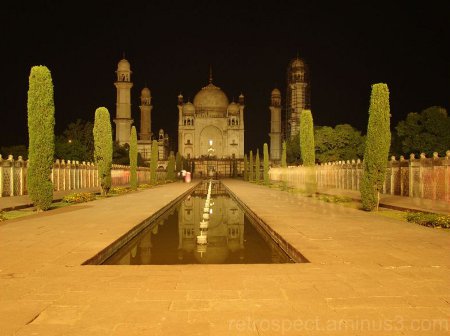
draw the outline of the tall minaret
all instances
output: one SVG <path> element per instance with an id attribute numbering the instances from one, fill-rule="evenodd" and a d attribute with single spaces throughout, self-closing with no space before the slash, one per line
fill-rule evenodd
<path id="1" fill-rule="evenodd" d="M 141 113 L 141 125 L 140 132 L 139 136 L 140 140 L 151 140 L 151 134 L 152 136 L 151 127 L 151 112 L 153 107 L 151 104 L 151 94 L 150 90 L 146 87 L 144 87 L 141 92 L 141 105 L 139 106 Z"/>
<path id="2" fill-rule="evenodd" d="M 269 108 L 271 112 L 271 129 L 269 134 L 270 138 L 270 160 L 277 161 L 281 160 L 281 93 L 276 87 L 271 94 L 271 105 Z"/>
<path id="3" fill-rule="evenodd" d="M 130 64 L 125 58 L 119 61 L 116 73 L 117 75 L 117 80 L 114 84 L 117 89 L 116 116 L 114 120 L 116 127 L 116 141 L 121 145 L 131 142 L 130 141 L 131 126 L 134 120 L 131 117 L 131 99 L 130 94 L 133 84 L 131 81 L 131 75 Z"/>
<path id="4" fill-rule="evenodd" d="M 289 123 L 289 135 L 291 138 L 299 133 L 300 114 L 303 109 L 310 109 L 310 98 L 309 75 L 309 71 L 307 66 L 303 60 L 298 57 L 289 62 L 287 74 L 287 86 L 286 107 L 287 119 Z"/>

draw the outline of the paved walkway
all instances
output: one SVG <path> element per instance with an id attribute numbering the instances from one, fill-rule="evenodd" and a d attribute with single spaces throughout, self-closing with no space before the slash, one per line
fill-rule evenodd
<path id="1" fill-rule="evenodd" d="M 224 180 L 225 185 L 274 230 L 302 252 L 312 262 L 307 264 L 133 266 L 79 266 L 86 260 L 127 232 L 135 225 L 186 191 L 193 185 L 174 183 L 147 190 L 68 207 L 8 222 L 0 226 L 0 335 L 261 335 L 448 335 L 450 308 L 450 232 L 398 221 L 363 212 L 236 180 Z"/>

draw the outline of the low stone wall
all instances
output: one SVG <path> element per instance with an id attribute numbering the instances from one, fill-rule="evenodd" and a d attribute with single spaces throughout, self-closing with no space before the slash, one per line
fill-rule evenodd
<path id="1" fill-rule="evenodd" d="M 99 183 L 97 166 L 93 163 L 87 162 L 56 160 L 52 167 L 51 178 L 55 191 L 62 190 L 74 190 L 84 188 L 99 187 Z M 15 161 L 11 155 L 5 161 L 0 154 L 0 197 L 11 196 L 15 196 L 27 194 L 27 185 L 26 181 L 27 175 L 27 162 L 20 157 Z M 130 177 L 130 167 L 123 165 L 112 165 L 112 169 L 111 173 L 113 186 L 129 185 Z M 148 183 L 150 180 L 150 169 L 145 167 L 138 167 L 138 179 L 139 183 Z"/>
<path id="2" fill-rule="evenodd" d="M 416 159 L 413 153 L 408 161 L 402 155 L 398 161 L 394 156 L 388 163 L 386 177 L 383 189 L 383 193 L 393 195 L 405 196 L 447 201 L 450 202 L 450 150 L 448 150 L 445 157 L 439 157 L 436 152 L 431 159 L 422 154 Z M 351 161 L 342 161 L 316 165 L 316 174 L 318 186 L 322 188 L 333 188 L 351 190 L 359 190 L 359 185 L 362 174 L 362 162 L 353 160 Z M 278 168 L 271 168 L 269 172 L 270 179 L 276 181 L 284 181 L 289 185 L 295 187 L 302 188 L 305 183 L 305 176 L 306 172 L 303 166 L 298 167 Z"/>

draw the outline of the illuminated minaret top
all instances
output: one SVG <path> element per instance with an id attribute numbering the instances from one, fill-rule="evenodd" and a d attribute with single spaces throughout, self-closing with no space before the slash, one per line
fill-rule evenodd
<path id="1" fill-rule="evenodd" d="M 114 84 L 117 90 L 116 113 L 116 117 L 114 121 L 116 125 L 116 135 L 115 140 L 121 145 L 130 142 L 131 125 L 133 124 L 133 120 L 131 117 L 131 89 L 134 85 L 131 81 L 131 74 L 130 63 L 124 58 L 119 61 L 116 73 L 118 78 Z"/>
<path id="2" fill-rule="evenodd" d="M 286 107 L 286 118 L 288 122 L 286 136 L 291 138 L 299 133 L 300 115 L 302 110 L 306 109 L 310 109 L 310 98 L 309 75 L 309 71 L 307 66 L 304 61 L 297 56 L 296 58 L 289 63 L 287 71 L 287 84 Z"/>

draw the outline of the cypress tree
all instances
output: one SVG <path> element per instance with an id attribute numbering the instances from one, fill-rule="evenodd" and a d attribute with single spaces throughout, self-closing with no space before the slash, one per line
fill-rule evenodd
<path id="1" fill-rule="evenodd" d="M 255 180 L 258 184 L 260 181 L 260 164 L 259 149 L 257 149 L 255 163 Z"/>
<path id="2" fill-rule="evenodd" d="M 287 166 L 287 161 L 286 156 L 287 158 L 286 151 L 286 141 L 283 141 L 282 146 L 282 150 L 281 163 L 281 167 L 286 168 Z"/>
<path id="3" fill-rule="evenodd" d="M 390 116 L 389 93 L 388 86 L 383 83 L 373 84 L 371 93 L 370 102 L 366 144 L 363 162 L 363 173 L 360 185 L 361 198 L 363 209 L 369 211 L 378 210 L 379 200 L 379 195 L 383 187 L 385 178 L 389 151 L 391 139 L 390 126 Z"/>
<path id="4" fill-rule="evenodd" d="M 313 121 L 312 114 L 310 110 L 303 110 L 300 116 L 300 148 L 301 156 L 305 170 L 306 176 L 305 180 L 306 184 L 306 193 L 311 195 L 316 193 L 317 185 L 315 171 L 315 155 L 314 134 Z"/>
<path id="5" fill-rule="evenodd" d="M 138 155 L 137 146 L 137 135 L 135 126 L 132 126 L 131 130 L 130 143 L 129 155 L 130 163 L 130 183 L 131 189 L 136 190 L 138 186 L 137 167 L 137 159 Z"/>
<path id="6" fill-rule="evenodd" d="M 244 158 L 244 170 L 243 177 L 244 181 L 248 181 L 248 163 L 247 156 L 245 153 Z"/>
<path id="7" fill-rule="evenodd" d="M 150 172 L 150 184 L 152 185 L 156 185 L 157 183 L 157 176 L 158 156 L 158 142 L 155 140 L 152 141 L 151 152 Z"/>
<path id="8" fill-rule="evenodd" d="M 171 151 L 169 157 L 167 168 L 166 180 L 170 181 L 174 181 L 175 179 L 175 157 L 173 151 Z"/>
<path id="9" fill-rule="evenodd" d="M 176 172 L 180 172 L 182 169 L 182 157 L 178 151 L 176 154 Z"/>
<path id="10" fill-rule="evenodd" d="M 96 108 L 95 114 L 95 118 L 93 130 L 94 142 L 94 158 L 98 168 L 98 173 L 100 181 L 101 193 L 104 197 L 111 187 L 112 180 L 111 179 L 111 173 L 113 150 L 112 132 L 111 128 L 110 115 L 108 111 L 105 107 Z"/>
<path id="11" fill-rule="evenodd" d="M 253 167 L 254 169 L 253 164 L 253 153 L 251 149 L 249 155 L 250 156 L 249 159 L 249 181 L 251 182 L 254 180 Z"/>
<path id="12" fill-rule="evenodd" d="M 264 162 L 263 163 L 263 174 L 264 184 L 268 185 L 269 183 L 269 158 L 268 147 L 267 143 L 264 143 L 263 150 L 263 158 Z"/>
<path id="13" fill-rule="evenodd" d="M 54 114 L 55 112 L 53 86 L 51 74 L 48 68 L 44 66 L 33 66 L 30 73 L 27 107 L 28 113 L 29 153 L 29 160 L 27 172 L 27 181 L 28 193 L 37 211 L 43 211 L 49 208 L 53 199 L 53 185 L 50 178 L 54 155 L 54 129 L 55 121 Z"/>
<path id="14" fill-rule="evenodd" d="M 310 110 L 303 110 L 300 116 L 300 149 L 302 161 L 304 166 L 313 166 L 315 163 L 315 152 L 314 137 L 313 120 L 312 115 Z"/>

